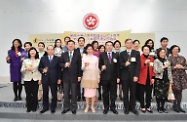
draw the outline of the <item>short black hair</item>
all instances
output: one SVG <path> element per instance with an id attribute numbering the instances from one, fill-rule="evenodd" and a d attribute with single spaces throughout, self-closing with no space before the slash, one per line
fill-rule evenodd
<path id="1" fill-rule="evenodd" d="M 97 41 L 92 41 L 91 45 L 92 44 L 93 46 L 96 42 L 99 46 L 99 42 Z"/>
<path id="2" fill-rule="evenodd" d="M 22 43 L 20 39 L 15 39 L 12 41 L 12 45 L 11 50 L 15 50 L 14 44 L 15 40 L 16 42 L 17 40 L 20 45 L 18 48 L 18 50 L 21 50 L 22 46 Z"/>
<path id="3" fill-rule="evenodd" d="M 177 45 L 173 45 L 170 47 L 170 51 L 172 54 L 172 50 L 176 47 L 178 47 L 179 53 L 180 51 L 180 47 Z"/>
<path id="4" fill-rule="evenodd" d="M 153 46 L 149 48 L 154 49 L 154 41 L 152 39 L 148 39 L 145 43 L 144 45 L 149 45 L 147 44 L 151 41 L 153 45 L 151 45 Z"/>
<path id="5" fill-rule="evenodd" d="M 64 39 L 64 41 L 65 41 L 67 37 L 70 41 L 72 39 L 68 36 L 67 35 Z"/>
<path id="6" fill-rule="evenodd" d="M 87 50 L 90 46 L 93 50 L 94 49 L 92 44 L 87 44 L 85 48 Z"/>
<path id="7" fill-rule="evenodd" d="M 118 40 L 116 40 L 113 44 L 114 47 L 116 43 L 120 43 L 119 44 L 121 48 L 121 42 Z"/>
<path id="8" fill-rule="evenodd" d="M 105 45 L 109 43 L 111 43 L 113 47 L 113 42 L 112 41 L 108 41 L 104 43 L 106 44 Z"/>
<path id="9" fill-rule="evenodd" d="M 83 39 L 85 43 L 85 38 L 83 37 L 79 37 L 78 39 L 78 43 L 80 39 Z"/>
<path id="10" fill-rule="evenodd" d="M 140 41 L 139 40 L 135 40 L 134 39 L 133 44 L 136 42 L 138 42 L 140 45 Z"/>
<path id="11" fill-rule="evenodd" d="M 125 43 L 127 43 L 127 41 L 131 40 L 131 41 L 133 40 L 129 38 L 125 40 Z"/>
<path id="12" fill-rule="evenodd" d="M 150 46 L 147 45 L 143 45 L 145 46 L 142 46 L 141 51 L 142 49 L 142 53 L 145 47 L 149 48 L 149 51 L 151 51 L 151 50 Z"/>
<path id="13" fill-rule="evenodd" d="M 76 43 L 72 40 L 69 40 L 67 43 L 67 44 L 71 42 L 75 43 L 74 44 Z"/>
<path id="14" fill-rule="evenodd" d="M 54 48 L 58 47 L 57 46 L 56 44 L 58 40 L 59 42 L 60 40 L 60 44 L 62 42 L 61 39 L 56 39 L 55 41 Z M 62 47 L 61 46 L 61 48 L 62 48 Z"/>
<path id="15" fill-rule="evenodd" d="M 169 39 L 165 37 L 162 37 L 160 40 L 160 42 L 163 42 L 165 40 L 169 41 Z"/>
<path id="16" fill-rule="evenodd" d="M 30 42 L 25 42 L 24 45 L 25 48 L 27 44 L 31 45 L 29 46 L 32 47 L 32 43 Z"/>
<path id="17" fill-rule="evenodd" d="M 43 42 L 39 42 L 38 45 L 38 47 L 41 43 L 44 47 L 45 49 L 45 44 Z"/>
<path id="18" fill-rule="evenodd" d="M 35 59 L 39 59 L 39 55 L 35 47 L 31 47 L 28 52 L 28 58 L 32 57 L 30 56 L 30 52 L 31 50 L 35 50 L 36 52 Z"/>
<path id="19" fill-rule="evenodd" d="M 104 45 L 100 45 L 98 48 L 100 50 L 103 46 L 105 50 L 105 46 Z"/>
<path id="20" fill-rule="evenodd" d="M 157 55 L 159 59 L 160 57 L 160 55 L 159 55 L 162 50 L 164 50 L 166 53 L 166 50 L 162 48 L 159 48 L 157 51 Z"/>

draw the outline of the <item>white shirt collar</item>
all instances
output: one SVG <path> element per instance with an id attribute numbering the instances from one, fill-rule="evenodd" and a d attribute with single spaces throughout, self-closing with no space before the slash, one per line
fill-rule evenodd
<path id="1" fill-rule="evenodd" d="M 71 51 L 73 56 L 74 50 L 70 51 L 68 51 L 69 56 L 70 54 Z"/>

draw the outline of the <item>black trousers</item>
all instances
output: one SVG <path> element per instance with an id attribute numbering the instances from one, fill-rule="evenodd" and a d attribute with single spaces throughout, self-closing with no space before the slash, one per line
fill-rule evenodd
<path id="1" fill-rule="evenodd" d="M 128 80 L 122 81 L 123 92 L 124 96 L 123 101 L 124 101 L 124 105 L 125 109 L 131 109 L 131 110 L 135 109 L 136 103 L 136 89 L 137 83 L 133 81 L 133 80 L 129 78 Z M 129 98 L 129 90 L 130 92 L 130 101 Z"/>
<path id="2" fill-rule="evenodd" d="M 13 82 L 13 89 L 15 97 L 19 97 L 17 96 L 21 97 L 22 87 L 21 81 L 17 81 L 19 82 Z"/>
<path id="3" fill-rule="evenodd" d="M 176 100 L 174 102 L 174 106 L 173 104 L 174 109 L 181 109 L 181 106 L 180 106 L 182 98 L 182 90 L 173 90 L 174 95 Z"/>
<path id="4" fill-rule="evenodd" d="M 81 91 L 81 82 L 78 82 L 77 87 L 77 97 L 81 97 L 84 98 L 84 88 L 82 88 L 82 94 Z"/>
<path id="5" fill-rule="evenodd" d="M 116 93 L 117 88 L 117 85 L 116 80 L 112 80 L 114 79 L 107 81 L 100 81 L 102 82 L 103 94 L 103 101 L 104 107 L 105 109 L 109 109 L 109 105 L 110 107 L 110 109 L 115 109 L 116 107 L 115 103 L 117 96 L 117 91 Z M 110 102 L 109 100 L 110 97 Z"/>
<path id="6" fill-rule="evenodd" d="M 30 80 L 32 81 L 24 81 L 25 86 L 26 98 L 26 105 L 28 110 L 36 110 L 38 105 L 38 90 L 39 84 L 38 86 L 38 81 Z"/>
<path id="7" fill-rule="evenodd" d="M 138 92 L 137 90 L 138 96 L 138 100 L 139 98 L 141 108 L 149 108 L 151 105 L 151 99 L 152 89 L 152 85 L 150 85 L 150 83 L 145 85 L 141 84 L 138 84 L 137 88 L 138 86 Z M 145 102 L 146 100 L 146 104 L 145 106 Z M 144 98 L 145 95 L 146 98 Z"/>
<path id="8" fill-rule="evenodd" d="M 64 89 L 63 87 L 64 91 L 64 110 L 69 110 L 70 108 L 73 112 L 74 111 L 77 109 L 77 85 L 78 85 L 77 81 L 73 82 L 69 82 L 71 81 L 67 82 L 63 82 Z M 71 94 L 71 99 L 70 96 L 70 92 Z"/>
<path id="9" fill-rule="evenodd" d="M 46 82 L 48 83 L 42 83 L 43 91 L 43 109 L 49 109 L 49 88 L 50 86 L 52 96 L 52 100 L 50 108 L 52 109 L 50 110 L 55 110 L 57 105 L 57 83 L 52 83 Z"/>

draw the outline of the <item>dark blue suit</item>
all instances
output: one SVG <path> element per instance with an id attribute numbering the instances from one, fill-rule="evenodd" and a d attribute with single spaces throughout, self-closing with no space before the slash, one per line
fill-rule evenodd
<path id="1" fill-rule="evenodd" d="M 52 100 L 51 106 L 51 110 L 52 110 L 56 109 L 57 101 L 57 82 L 60 78 L 61 80 L 60 68 L 59 66 L 60 60 L 61 59 L 55 56 L 53 56 L 53 58 L 51 62 L 49 60 L 48 56 L 45 56 L 41 58 L 39 66 L 39 70 L 42 74 L 42 79 L 43 95 L 43 109 L 49 109 L 49 96 L 48 98 L 49 91 L 49 87 L 51 88 Z M 48 67 L 48 71 L 45 75 L 43 72 L 43 69 L 46 67 Z"/>
<path id="2" fill-rule="evenodd" d="M 70 61 L 68 52 L 63 53 L 61 57 L 60 66 L 62 69 L 62 78 L 64 93 L 64 110 L 69 110 L 71 108 L 72 111 L 75 111 L 77 108 L 77 91 L 78 77 L 80 77 L 82 76 L 81 71 L 81 66 L 82 62 L 80 52 L 74 50 L 74 51 L 72 59 L 70 66 L 71 67 L 65 67 L 65 63 Z M 69 92 L 70 94 L 71 92 L 71 98 L 70 99 Z M 70 100 L 71 99 L 71 107 L 70 104 Z"/>

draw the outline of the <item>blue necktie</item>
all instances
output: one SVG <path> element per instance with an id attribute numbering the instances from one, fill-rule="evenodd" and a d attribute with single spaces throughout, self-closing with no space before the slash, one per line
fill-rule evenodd
<path id="1" fill-rule="evenodd" d="M 52 57 L 50 55 L 49 60 L 50 64 L 52 61 Z"/>

